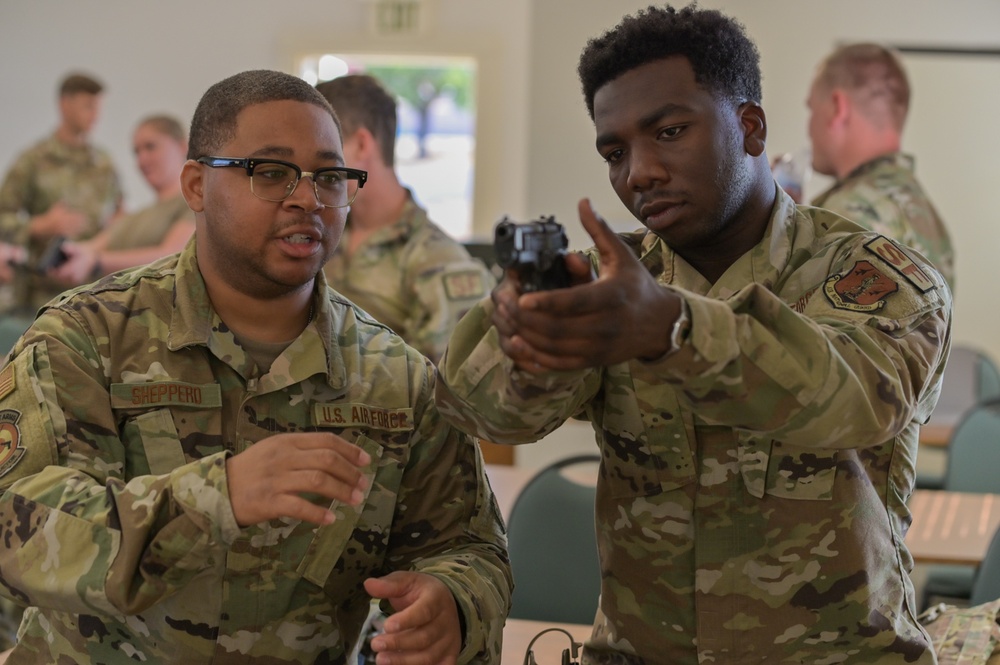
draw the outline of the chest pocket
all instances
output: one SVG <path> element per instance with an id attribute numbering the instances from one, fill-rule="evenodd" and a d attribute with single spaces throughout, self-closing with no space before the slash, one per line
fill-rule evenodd
<path id="1" fill-rule="evenodd" d="M 682 412 L 673 390 L 643 362 L 631 362 L 627 371 L 616 372 L 616 368 L 609 368 L 605 381 L 605 401 L 601 417 L 602 439 L 602 475 L 612 499 L 652 495 L 677 489 L 696 481 L 688 416 Z"/>
<path id="2" fill-rule="evenodd" d="M 168 381 L 139 383 L 113 383 L 110 388 L 111 404 L 120 416 L 126 418 L 121 426 L 122 439 L 125 444 L 126 477 L 149 474 L 158 475 L 166 474 L 188 462 L 174 418 L 174 410 L 189 412 L 189 423 L 195 412 L 202 414 L 191 427 L 204 434 L 210 430 L 209 423 L 217 418 L 221 403 L 221 388 L 216 384 L 199 385 Z"/>
<path id="3" fill-rule="evenodd" d="M 759 439 L 747 436 L 740 441 L 740 470 L 747 489 L 751 495 L 762 499 L 764 494 L 776 497 L 797 500 L 832 500 L 834 491 L 837 468 L 838 454 L 837 450 L 796 446 L 768 439 Z"/>
<path id="4" fill-rule="evenodd" d="M 140 447 L 127 446 L 126 457 L 126 477 L 149 474 L 158 475 L 166 474 L 186 463 L 186 459 L 170 410 L 163 408 L 141 414 L 127 421 L 123 429 L 124 439 L 129 442 L 139 441 Z"/>
<path id="5" fill-rule="evenodd" d="M 362 471 L 369 482 L 362 502 L 355 507 L 336 502 L 330 507 L 336 518 L 331 524 L 319 526 L 296 571 L 305 579 L 321 587 L 335 586 L 335 580 L 331 580 L 331 573 L 349 546 L 354 551 L 352 555 L 367 560 L 362 569 L 372 569 L 375 560 L 380 561 L 388 538 L 397 491 L 401 479 L 403 464 L 392 458 L 383 463 L 383 445 L 361 434 L 354 443 L 371 456 L 371 463 Z M 354 536 L 356 531 L 365 531 L 365 542 L 359 542 Z M 352 576 L 356 576 L 356 568 L 344 565 L 343 570 L 349 570 Z"/>

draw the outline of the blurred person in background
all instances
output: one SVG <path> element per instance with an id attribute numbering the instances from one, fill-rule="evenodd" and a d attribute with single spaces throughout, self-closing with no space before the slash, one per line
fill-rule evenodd
<path id="1" fill-rule="evenodd" d="M 149 263 L 157 259 L 180 251 L 194 232 L 194 216 L 181 195 L 180 176 L 187 154 L 187 136 L 183 125 L 175 118 L 163 114 L 144 118 L 136 127 L 133 137 L 134 151 L 139 169 L 156 194 L 156 202 L 121 219 L 88 241 L 66 243 L 63 247 L 67 260 L 52 271 L 52 276 L 67 286 L 75 286 L 122 269 Z"/>
<path id="2" fill-rule="evenodd" d="M 85 74 L 75 73 L 64 78 L 59 89 L 59 124 L 54 133 L 20 155 L 8 171 L 0 188 L 0 241 L 25 249 L 24 270 L 11 280 L 15 290 L 4 309 L 8 317 L 23 317 L 25 328 L 37 309 L 65 289 L 63 285 L 49 278 L 44 267 L 37 263 L 51 251 L 53 242 L 60 238 L 87 239 L 94 236 L 121 210 L 122 194 L 119 178 L 107 153 L 89 142 L 90 134 L 99 117 L 104 87 L 99 81 Z"/>
<path id="3" fill-rule="evenodd" d="M 898 52 L 875 43 L 857 43 L 839 47 L 820 63 L 807 102 L 810 113 L 809 126 L 813 170 L 837 179 L 833 186 L 813 199 L 811 205 L 831 210 L 918 251 L 931 261 L 953 289 L 955 285 L 954 254 L 948 231 L 926 192 L 915 176 L 913 157 L 901 151 L 902 134 L 910 103 L 911 88 Z"/>
<path id="4" fill-rule="evenodd" d="M 416 203 L 410 190 L 401 184 L 395 171 L 395 147 L 397 116 L 396 99 L 371 75 L 347 75 L 316 85 L 333 107 L 342 123 L 346 164 L 369 172 L 368 181 L 353 203 L 341 243 L 324 270 L 332 287 L 398 333 L 406 342 L 436 362 L 441 357 L 450 334 L 461 317 L 494 286 L 495 280 L 484 264 L 470 256 L 467 250 L 429 219 L 426 211 Z"/>

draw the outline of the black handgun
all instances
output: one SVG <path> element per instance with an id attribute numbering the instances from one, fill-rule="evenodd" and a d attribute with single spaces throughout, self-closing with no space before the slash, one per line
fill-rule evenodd
<path id="1" fill-rule="evenodd" d="M 568 242 L 564 228 L 550 216 L 524 223 L 515 223 L 505 216 L 495 227 L 494 248 L 497 264 L 505 269 L 513 268 L 517 271 L 522 291 L 527 292 L 564 288 L 570 285 L 570 276 L 565 264 Z"/>
<path id="2" fill-rule="evenodd" d="M 66 262 L 69 257 L 61 248 L 66 239 L 60 235 L 51 239 L 41 254 L 35 266 L 35 270 L 42 275 L 51 269 L 59 266 Z"/>

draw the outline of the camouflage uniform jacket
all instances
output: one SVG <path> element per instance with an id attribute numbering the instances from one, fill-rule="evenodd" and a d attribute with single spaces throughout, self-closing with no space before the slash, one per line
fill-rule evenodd
<path id="1" fill-rule="evenodd" d="M 28 607 L 9 664 L 70 662 L 221 663 L 344 663 L 370 607 L 362 580 L 398 569 L 435 574 L 454 593 L 466 630 L 460 662 L 496 663 L 512 585 L 502 524 L 473 440 L 446 425 L 433 405 L 434 368 L 393 334 L 329 290 L 320 276 L 315 320 L 277 359 L 263 377 L 210 304 L 191 243 L 182 253 L 75 290 L 43 310 L 0 375 L 0 425 L 5 436 L 0 481 L 0 593 Z M 228 499 L 225 459 L 271 434 L 330 430 L 357 444 L 372 455 L 367 497 L 356 509 L 335 503 L 336 522 L 320 527 L 287 518 L 240 529 Z"/>
<path id="2" fill-rule="evenodd" d="M 405 341 L 436 362 L 441 356 L 453 329 L 461 317 L 494 286 L 494 278 L 483 263 L 471 257 L 462 246 L 429 220 L 425 211 L 416 204 L 411 197 L 395 224 L 378 231 L 369 238 L 349 258 L 339 249 L 324 270 L 332 287 L 403 337 Z M 341 248 L 345 246 L 350 227 L 348 222 Z"/>
<path id="3" fill-rule="evenodd" d="M 918 424 L 928 418 L 940 392 L 940 377 L 950 341 L 950 294 L 933 268 L 917 265 L 893 243 L 827 211 L 796 205 L 780 192 L 766 236 L 712 285 L 651 232 L 621 235 L 656 279 L 682 297 L 691 315 L 690 334 L 678 350 L 650 363 L 636 360 L 590 370 L 532 375 L 517 370 L 499 349 L 489 300 L 463 318 L 446 351 L 436 394 L 443 415 L 462 427 L 499 443 L 534 442 L 576 414 L 591 420 L 603 459 L 597 487 L 596 525 L 603 580 L 599 609 L 583 663 L 873 664 L 934 663 L 929 640 L 918 624 L 911 580 L 912 559 L 902 541 L 911 517 L 905 503 L 914 485 Z"/>
<path id="4" fill-rule="evenodd" d="M 953 246 L 947 230 L 937 211 L 915 176 L 913 156 L 895 153 L 879 157 L 860 166 L 812 201 L 812 205 L 832 210 L 868 228 L 915 249 L 930 260 L 953 289 L 955 282 Z"/>
<path id="5" fill-rule="evenodd" d="M 45 213 L 56 203 L 61 202 L 86 214 L 88 227 L 80 237 L 84 239 L 95 235 L 118 209 L 122 199 L 122 192 L 118 177 L 107 153 L 91 144 L 81 147 L 69 146 L 52 135 L 21 154 L 8 172 L 0 190 L 0 241 L 27 246 L 33 263 L 45 249 L 47 241 L 42 239 L 28 241 L 28 222 L 31 217 Z M 64 290 L 63 286 L 37 275 L 28 273 L 17 279 L 15 300 L 19 309 L 30 314 L 50 299 Z"/>

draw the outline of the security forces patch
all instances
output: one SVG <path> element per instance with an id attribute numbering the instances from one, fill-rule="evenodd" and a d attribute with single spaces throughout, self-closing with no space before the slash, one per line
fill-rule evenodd
<path id="1" fill-rule="evenodd" d="M 857 261 L 846 274 L 838 273 L 828 278 L 824 285 L 824 292 L 835 308 L 863 312 L 872 312 L 881 309 L 885 304 L 885 299 L 899 289 L 897 284 L 868 261 Z"/>
<path id="2" fill-rule="evenodd" d="M 881 235 L 864 245 L 867 250 L 877 255 L 905 278 L 923 294 L 935 288 L 935 284 L 912 260 L 903 250 L 888 238 Z"/>
<path id="3" fill-rule="evenodd" d="M 0 478 L 12 470 L 23 457 L 26 450 L 21 444 L 20 430 L 17 424 L 21 416 L 19 411 L 9 409 L 0 411 Z"/>

